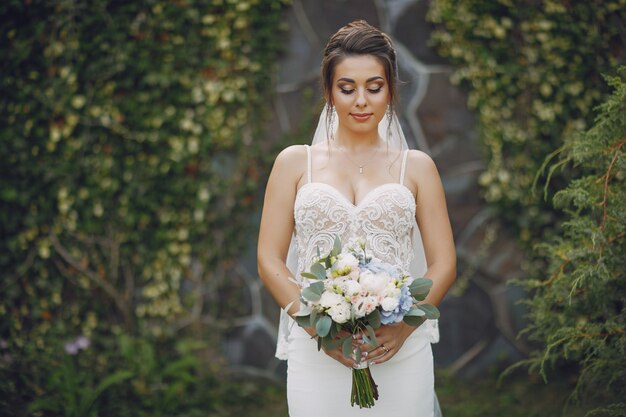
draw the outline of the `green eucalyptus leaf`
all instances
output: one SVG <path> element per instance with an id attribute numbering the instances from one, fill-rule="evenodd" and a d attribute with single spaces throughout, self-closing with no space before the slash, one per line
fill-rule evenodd
<path id="1" fill-rule="evenodd" d="M 308 316 L 297 316 L 296 315 L 295 320 L 299 326 L 303 327 L 307 327 L 311 326 L 310 316 L 306 315 Z"/>
<path id="2" fill-rule="evenodd" d="M 308 287 L 303 289 L 301 295 L 304 299 L 308 301 L 315 302 L 319 301 L 321 297 L 321 294 L 320 294 L 310 287 Z"/>
<path id="3" fill-rule="evenodd" d="M 338 338 L 334 338 L 329 336 L 322 338 L 322 345 L 325 350 L 332 350 L 337 348 L 342 345 L 342 340 Z"/>
<path id="4" fill-rule="evenodd" d="M 318 313 L 316 309 L 312 309 L 311 311 L 310 318 L 310 326 L 315 326 L 316 321 L 318 316 Z"/>
<path id="5" fill-rule="evenodd" d="M 381 320 L 380 311 L 376 308 L 374 311 L 365 317 L 366 321 L 369 325 L 375 329 L 379 328 L 381 325 Z"/>
<path id="6" fill-rule="evenodd" d="M 349 358 L 351 358 L 350 357 L 352 353 L 352 338 L 351 336 L 347 336 L 342 339 L 342 350 L 344 357 Z"/>
<path id="7" fill-rule="evenodd" d="M 315 326 L 317 335 L 321 337 L 324 337 L 328 335 L 332 324 L 332 319 L 328 316 L 321 316 L 317 321 L 316 325 Z"/>
<path id="8" fill-rule="evenodd" d="M 324 266 L 319 263 L 316 263 L 311 266 L 311 273 L 315 275 L 318 279 L 322 280 L 326 279 L 326 268 L 324 268 Z"/>
<path id="9" fill-rule="evenodd" d="M 409 285 L 409 290 L 412 296 L 416 297 L 419 295 L 427 295 L 430 290 L 432 286 L 432 280 L 425 278 L 417 278 Z"/>
<path id="10" fill-rule="evenodd" d="M 342 252 L 342 244 L 340 239 L 338 235 L 336 235 L 334 240 L 333 249 L 334 254 L 336 255 Z"/>
<path id="11" fill-rule="evenodd" d="M 420 317 L 425 316 L 426 313 L 422 310 L 420 309 L 416 306 L 414 306 L 404 315 L 407 316 L 411 316 Z"/>
<path id="12" fill-rule="evenodd" d="M 440 317 L 440 313 L 438 309 L 434 306 L 429 304 L 421 304 L 417 306 L 417 307 L 425 313 L 426 318 L 431 319 L 437 319 Z"/>
<path id="13" fill-rule="evenodd" d="M 371 342 L 373 343 L 369 343 L 373 346 L 377 346 L 378 344 L 375 333 L 374 329 L 371 325 L 367 324 L 366 327 L 368 334 L 370 340 L 371 338 Z"/>
<path id="14" fill-rule="evenodd" d="M 310 279 L 316 279 L 314 280 L 320 279 L 317 276 L 308 272 L 302 272 L 301 275 L 302 277 Z"/>
<path id="15" fill-rule="evenodd" d="M 424 316 L 410 316 L 406 315 L 403 319 L 404 322 L 412 326 L 417 327 L 418 327 L 426 320 Z"/>

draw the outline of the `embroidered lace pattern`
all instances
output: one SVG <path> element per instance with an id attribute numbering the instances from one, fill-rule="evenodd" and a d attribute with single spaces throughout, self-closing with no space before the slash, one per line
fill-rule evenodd
<path id="1" fill-rule="evenodd" d="M 355 205 L 336 189 L 325 183 L 310 182 L 301 187 L 296 197 L 294 209 L 295 223 L 295 235 L 298 253 L 298 278 L 305 286 L 307 279 L 301 280 L 300 272 L 308 270 L 319 250 L 322 255 L 329 253 L 336 235 L 345 243 L 353 238 L 364 238 L 367 250 L 374 256 L 386 262 L 397 265 L 407 272 L 413 256 L 411 237 L 416 205 L 412 193 L 401 183 L 387 183 L 373 189 L 359 203 Z"/>

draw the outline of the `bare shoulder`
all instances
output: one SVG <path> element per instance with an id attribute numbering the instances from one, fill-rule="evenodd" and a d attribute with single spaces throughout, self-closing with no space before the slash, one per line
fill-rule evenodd
<path id="1" fill-rule="evenodd" d="M 280 152 L 277 156 L 275 160 L 275 166 L 295 168 L 293 167 L 302 167 L 306 162 L 306 149 L 305 145 L 291 145 Z"/>
<path id="2" fill-rule="evenodd" d="M 307 162 L 306 161 L 307 155 L 305 145 L 292 145 L 282 150 L 276 157 L 272 171 L 272 175 L 279 176 L 283 179 L 290 179 L 296 182 L 299 180 L 305 171 Z"/>
<path id="3" fill-rule="evenodd" d="M 409 150 L 407 157 L 407 174 L 412 176 L 414 175 L 418 176 L 438 174 L 437 169 L 435 163 L 431 157 L 423 151 L 415 150 Z"/>

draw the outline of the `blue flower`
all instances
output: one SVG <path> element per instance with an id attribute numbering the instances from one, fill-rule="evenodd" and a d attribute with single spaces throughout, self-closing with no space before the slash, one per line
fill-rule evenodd
<path id="1" fill-rule="evenodd" d="M 375 274 L 382 272 L 386 272 L 390 276 L 395 279 L 399 279 L 400 275 L 399 270 L 391 265 L 377 260 L 371 260 L 371 261 L 362 265 L 362 269 L 368 270 Z"/>
<path id="2" fill-rule="evenodd" d="M 400 322 L 408 311 L 412 308 L 413 304 L 413 298 L 410 293 L 409 289 L 407 285 L 403 285 L 401 288 L 401 294 L 398 306 L 394 310 L 389 312 L 387 311 L 381 310 L 381 323 L 386 325 Z"/>

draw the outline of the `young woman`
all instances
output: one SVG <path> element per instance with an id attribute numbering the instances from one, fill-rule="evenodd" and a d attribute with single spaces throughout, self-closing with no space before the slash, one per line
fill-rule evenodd
<path id="1" fill-rule="evenodd" d="M 268 181 L 258 241 L 258 265 L 260 277 L 282 309 L 294 302 L 282 318 L 277 356 L 288 360 L 287 393 L 290 417 L 399 416 L 432 417 L 438 407 L 435 396 L 431 343 L 438 341 L 437 322 L 430 319 L 417 328 L 403 323 L 381 326 L 376 332 L 377 346 L 364 345 L 372 374 L 378 386 L 380 398 L 371 410 L 350 406 L 351 368 L 355 360 L 344 358 L 340 348 L 318 352 L 313 329 L 302 329 L 288 317 L 298 311 L 300 273 L 308 269 L 319 249 L 323 255 L 331 250 L 335 235 L 345 242 L 354 237 L 365 239 L 368 250 L 378 258 L 412 272 L 411 276 L 426 276 L 434 282 L 426 302 L 438 306 L 455 279 L 456 267 L 454 245 L 441 181 L 432 159 L 422 152 L 408 149 L 395 113 L 397 68 L 395 51 L 390 37 L 363 21 L 355 21 L 342 28 L 331 37 L 325 49 L 322 65 L 322 85 L 326 103 L 312 145 L 289 146 L 278 155 Z"/>

